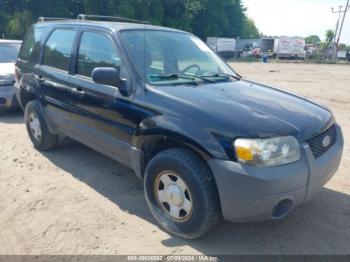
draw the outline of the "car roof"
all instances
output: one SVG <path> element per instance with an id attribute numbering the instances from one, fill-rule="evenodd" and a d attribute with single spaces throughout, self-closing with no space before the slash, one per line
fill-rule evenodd
<path id="1" fill-rule="evenodd" d="M 13 43 L 20 44 L 23 42 L 19 40 L 14 40 L 4 39 L 0 39 L 0 43 Z"/>
<path id="2" fill-rule="evenodd" d="M 76 20 L 57 20 L 55 21 L 51 21 L 39 22 L 35 25 L 38 26 L 42 25 L 47 26 L 65 26 L 69 25 L 76 26 L 87 26 L 111 29 L 115 31 L 128 30 L 156 30 L 177 32 L 184 33 L 189 33 L 184 31 L 176 29 L 166 27 L 158 26 L 147 24 L 136 23 L 118 22 L 104 21 L 86 20 L 82 21 Z"/>

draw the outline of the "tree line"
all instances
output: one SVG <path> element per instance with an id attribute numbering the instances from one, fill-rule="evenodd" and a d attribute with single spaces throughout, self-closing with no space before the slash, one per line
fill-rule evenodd
<path id="1" fill-rule="evenodd" d="M 326 31 L 325 36 L 325 41 L 321 41 L 320 37 L 317 35 L 311 35 L 305 38 L 305 40 L 306 44 L 317 45 L 319 45 L 322 53 L 327 47 L 330 47 L 333 43 L 335 36 L 335 32 L 331 29 L 330 29 Z M 340 51 L 345 51 L 350 52 L 350 47 L 343 43 L 340 43 L 338 47 L 336 48 Z"/>
<path id="2" fill-rule="evenodd" d="M 176 28 L 191 32 L 203 39 L 209 36 L 224 37 L 231 37 L 252 38 L 259 37 L 259 32 L 253 21 L 247 17 L 245 8 L 240 0 L 133 0 L 29 0 L 0 0 L 0 37 L 19 39 L 22 38 L 27 28 L 41 16 L 48 17 L 57 17 L 74 18 L 80 13 L 112 16 L 117 15 L 135 19 L 148 20 L 153 24 Z"/>

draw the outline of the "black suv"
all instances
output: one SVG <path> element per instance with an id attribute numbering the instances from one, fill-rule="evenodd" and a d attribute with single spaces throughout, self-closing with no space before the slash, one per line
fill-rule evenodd
<path id="1" fill-rule="evenodd" d="M 25 112 L 25 121 L 29 135 L 35 147 L 40 150 L 48 150 L 55 147 L 60 135 L 68 136 L 132 168 L 138 177 L 144 181 L 145 195 L 150 209 L 157 220 L 167 231 L 184 238 L 197 238 L 216 225 L 222 218 L 232 221 L 251 221 L 282 218 L 297 206 L 308 200 L 333 176 L 339 165 L 343 147 L 343 139 L 340 127 L 336 123 L 332 114 L 327 108 L 306 99 L 263 84 L 243 79 L 236 73 L 196 36 L 182 31 L 140 23 L 101 21 L 95 21 L 96 17 L 82 15 L 76 20 L 41 21 L 31 27 L 25 37 L 16 66 L 16 86 L 18 99 Z"/>

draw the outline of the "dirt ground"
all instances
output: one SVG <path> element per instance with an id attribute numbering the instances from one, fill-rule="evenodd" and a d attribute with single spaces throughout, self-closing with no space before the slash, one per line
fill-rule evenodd
<path id="1" fill-rule="evenodd" d="M 313 200 L 299 208 L 283 220 L 243 224 L 233 224 L 225 222 L 203 238 L 193 241 L 185 241 L 171 236 L 160 230 L 148 210 L 143 193 L 142 183 L 125 167 L 79 144 L 67 141 L 63 142 L 57 150 L 45 153 L 34 150 L 27 135 L 21 113 L 13 113 L 0 116 L 0 254 L 203 254 L 350 254 L 350 143 L 347 139 L 350 134 L 350 66 L 290 64 L 237 63 L 232 65 L 237 71 L 247 78 L 263 81 L 296 92 L 326 105 L 332 109 L 338 121 L 342 126 L 345 138 L 345 149 L 342 164 L 335 176 Z"/>

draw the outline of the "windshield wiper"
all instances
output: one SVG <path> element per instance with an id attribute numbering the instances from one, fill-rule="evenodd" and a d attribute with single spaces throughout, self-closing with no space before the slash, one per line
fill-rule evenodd
<path id="1" fill-rule="evenodd" d="M 151 75 L 148 77 L 153 78 L 157 78 L 162 80 L 183 79 L 194 80 L 198 79 L 202 80 L 206 82 L 212 83 L 216 83 L 216 81 L 208 79 L 203 76 L 192 75 L 180 74 L 170 74 L 166 75 Z"/>
<path id="2" fill-rule="evenodd" d="M 210 75 L 200 76 L 203 77 L 213 77 L 211 78 L 225 77 L 225 76 L 233 78 L 237 80 L 241 80 L 242 78 L 241 76 L 228 74 L 226 73 L 215 73 L 217 74 Z"/>

